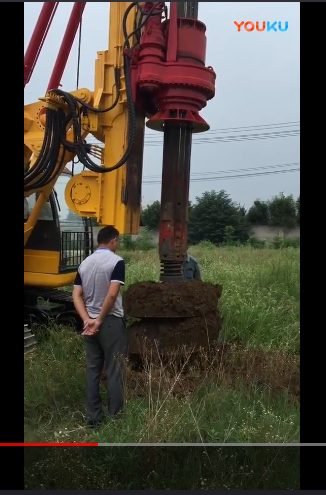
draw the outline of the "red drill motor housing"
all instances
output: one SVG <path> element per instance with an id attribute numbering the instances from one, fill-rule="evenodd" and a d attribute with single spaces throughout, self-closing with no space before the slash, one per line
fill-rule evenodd
<path id="1" fill-rule="evenodd" d="M 158 111 L 150 117 L 146 125 L 153 130 L 164 131 L 164 124 L 171 122 L 191 124 L 192 132 L 202 132 L 209 130 L 209 126 L 199 113 L 214 96 L 216 75 L 212 67 L 205 67 L 206 55 L 206 26 L 201 22 L 195 19 L 177 18 L 177 2 L 171 2 L 170 18 L 162 23 L 162 14 L 154 15 L 147 20 L 144 31 L 140 40 L 140 49 L 134 52 L 132 56 L 133 62 L 131 70 L 134 87 L 133 89 L 136 102 L 143 101 L 145 107 L 149 107 L 148 100 Z M 145 2 L 144 11 L 149 11 L 153 9 L 153 2 Z M 156 6 L 158 12 L 163 12 L 164 2 Z"/>

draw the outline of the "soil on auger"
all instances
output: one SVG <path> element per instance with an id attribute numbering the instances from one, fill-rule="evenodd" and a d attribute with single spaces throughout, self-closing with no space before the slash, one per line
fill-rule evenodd
<path id="1" fill-rule="evenodd" d="M 123 303 L 126 316 L 131 316 L 140 320 L 132 324 L 128 329 L 128 351 L 129 357 L 139 355 L 147 355 L 150 348 L 155 352 L 150 352 L 153 360 L 159 355 L 173 355 L 177 353 L 181 356 L 181 348 L 194 351 L 200 348 L 210 348 L 217 339 L 221 326 L 221 319 L 218 313 L 217 307 L 222 290 L 220 286 L 196 281 L 191 282 L 166 282 L 162 283 L 150 282 L 144 282 L 133 285 L 124 293 Z"/>
<path id="2" fill-rule="evenodd" d="M 154 353 L 170 354 L 179 351 L 181 347 L 185 347 L 194 351 L 200 348 L 209 349 L 217 340 L 221 326 L 221 318 L 216 311 L 205 315 L 188 318 L 147 318 L 133 323 L 128 329 L 128 355 L 146 354 L 146 349 L 148 350 L 150 345 L 154 347 Z"/>
<path id="3" fill-rule="evenodd" d="M 123 304 L 126 316 L 131 316 L 137 318 L 188 318 L 196 316 L 201 316 L 215 312 L 222 290 L 220 286 L 193 280 L 192 282 L 166 282 L 162 283 L 150 282 L 143 282 L 132 285 L 124 294 L 123 299 Z"/>

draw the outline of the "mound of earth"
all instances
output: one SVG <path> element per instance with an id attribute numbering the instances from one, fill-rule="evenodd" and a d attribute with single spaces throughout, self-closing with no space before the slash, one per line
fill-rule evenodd
<path id="1" fill-rule="evenodd" d="M 218 337 L 221 326 L 221 318 L 216 311 L 203 316 L 198 316 L 190 318 L 154 318 L 156 319 L 146 318 L 134 323 L 128 328 L 128 354 L 147 354 L 150 348 L 154 348 L 154 352 L 165 354 L 174 353 L 181 347 L 186 347 L 194 351 L 200 348 L 207 349 L 211 347 Z"/>
<path id="2" fill-rule="evenodd" d="M 150 282 L 143 282 L 130 286 L 123 296 L 123 304 L 126 316 L 137 318 L 186 318 L 207 315 L 216 311 L 219 299 L 223 290 L 220 286 L 193 280 L 192 282 L 166 282 L 162 283 Z"/>

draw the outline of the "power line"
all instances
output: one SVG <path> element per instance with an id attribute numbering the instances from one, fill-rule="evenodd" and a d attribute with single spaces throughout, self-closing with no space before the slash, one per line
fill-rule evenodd
<path id="1" fill-rule="evenodd" d="M 296 165 L 296 166 L 300 164 L 300 162 L 291 162 L 293 163 L 289 163 L 273 165 L 255 167 L 245 168 L 235 169 L 225 170 L 210 172 L 195 172 L 191 173 L 191 178 L 194 176 L 200 176 L 207 175 L 209 176 L 219 174 L 234 172 L 238 172 L 262 170 L 280 168 L 292 166 Z M 156 179 L 161 178 L 161 174 L 155 174 L 157 175 L 153 175 L 143 176 L 143 179 Z"/>
<path id="2" fill-rule="evenodd" d="M 199 138 L 193 137 L 192 143 L 195 145 L 210 144 L 214 144 L 220 142 L 229 142 L 252 141 L 262 139 L 268 139 L 283 138 L 299 136 L 301 131 L 279 131 L 281 132 L 263 133 L 257 134 L 237 135 L 239 136 L 234 135 L 219 137 L 209 137 L 205 138 L 204 136 Z M 145 145 L 149 147 L 155 147 L 163 145 L 163 137 L 162 140 L 153 141 L 155 140 L 147 141 L 147 143 L 145 139 Z"/>
<path id="3" fill-rule="evenodd" d="M 226 176 L 220 176 L 201 178 L 196 178 L 191 180 L 191 183 L 196 182 L 207 182 L 234 179 L 252 177 L 272 175 L 288 173 L 299 172 L 301 168 L 294 168 L 296 169 L 278 170 L 268 172 L 241 174 Z M 162 182 L 158 180 L 156 181 L 143 181 L 143 185 L 150 185 L 159 184 Z"/>
<path id="4" fill-rule="evenodd" d="M 225 170 L 221 170 L 212 172 L 193 172 L 190 177 L 191 182 L 196 182 L 220 180 L 225 180 L 229 178 L 234 178 L 253 177 L 259 175 L 267 175 L 281 173 L 287 173 L 301 170 L 298 168 L 292 169 L 282 170 L 283 168 L 288 167 L 296 166 L 300 165 L 300 161 L 296 162 L 293 162 L 281 164 L 277 164 L 265 166 L 242 168 Z M 153 175 L 143 176 L 143 184 L 147 185 L 152 184 L 161 184 L 161 175 L 157 174 L 158 175 Z M 250 173 L 253 171 L 262 170 L 266 171 L 272 169 L 272 171 L 261 173 Z M 236 175 L 228 175 L 223 177 L 219 174 L 228 174 L 231 173 L 236 173 Z M 243 174 L 240 172 L 249 172 L 249 174 Z M 275 169 L 282 169 L 280 170 L 273 170 Z"/>
<path id="5" fill-rule="evenodd" d="M 244 132 L 257 130 L 261 129 L 264 130 L 268 130 L 274 128 L 281 128 L 296 127 L 300 126 L 300 120 L 296 121 L 291 121 L 274 123 L 266 124 L 260 124 L 248 126 L 229 127 L 225 128 L 221 128 L 211 129 L 205 132 L 204 135 L 218 134 L 227 132 L 231 131 L 236 132 Z M 154 133 L 147 136 L 145 136 L 149 139 L 153 138 L 156 139 L 158 134 Z"/>
<path id="6" fill-rule="evenodd" d="M 281 123 L 275 124 L 268 124 L 252 126 L 236 127 L 225 128 L 215 129 L 211 129 L 202 134 L 206 135 L 219 134 L 225 133 L 230 131 L 237 132 L 242 132 L 258 130 L 262 129 L 263 130 L 267 130 L 275 128 L 279 128 L 300 127 L 300 121 L 294 121 L 292 122 Z M 156 138 L 157 134 L 151 134 L 146 137 L 151 138 Z"/>
<path id="7" fill-rule="evenodd" d="M 246 130 L 251 131 L 262 129 L 262 130 L 266 130 L 274 128 L 281 128 L 296 127 L 300 126 L 300 120 L 298 121 L 292 121 L 276 123 L 266 124 L 260 124 L 251 126 L 247 126 L 233 127 L 223 128 L 211 129 L 200 135 L 211 136 L 212 134 L 216 134 L 225 133 L 230 131 L 237 132 L 246 132 Z M 146 136 L 146 139 L 152 139 L 156 140 L 158 134 L 156 133 L 154 134 L 150 134 Z M 194 137 L 198 137 L 195 134 Z"/>
<path id="8" fill-rule="evenodd" d="M 218 137 L 198 137 L 194 136 L 193 141 L 193 145 L 210 144 L 214 144 L 220 142 L 233 142 L 248 141 L 252 141 L 260 139 L 268 139 L 283 138 L 299 136 L 301 131 L 292 130 L 294 131 L 283 131 L 267 133 L 240 135 L 233 135 Z M 148 147 L 155 147 L 163 145 L 163 136 L 161 140 L 151 140 L 147 141 L 145 138 L 145 145 Z M 104 144 L 94 140 L 88 139 L 86 143 L 96 145 L 100 146 Z"/>
<path id="9" fill-rule="evenodd" d="M 258 134 L 254 133 L 249 134 L 231 135 L 218 137 L 216 134 L 222 134 L 230 131 L 237 132 L 244 132 L 258 130 L 269 130 L 273 128 L 279 128 L 298 127 L 300 124 L 300 120 L 296 121 L 281 122 L 269 124 L 262 124 L 251 126 L 244 126 L 214 129 L 202 134 L 194 134 L 193 139 L 193 144 L 215 144 L 221 142 L 230 142 L 253 141 L 260 139 L 269 139 L 295 137 L 300 135 L 300 130 L 289 130 L 266 132 Z M 163 144 L 163 139 L 157 139 L 158 134 L 151 134 L 145 137 L 145 146 L 149 147 L 162 146 Z M 103 143 L 91 136 L 91 138 L 87 140 L 88 144 L 103 146 Z M 210 174 L 210 172 L 204 172 L 199 175 Z M 224 173 L 224 171 L 219 171 L 218 173 Z M 236 173 L 242 169 L 237 169 Z M 274 167 L 273 165 L 268 168 Z M 257 167 L 258 170 L 261 167 Z M 227 173 L 231 171 L 225 171 Z"/>
<path id="10" fill-rule="evenodd" d="M 283 127 L 292 126 L 296 126 L 300 125 L 300 120 L 296 121 L 292 121 L 275 123 L 265 124 L 261 124 L 250 126 L 231 127 L 227 128 L 223 128 L 211 129 L 212 130 L 206 132 L 222 132 L 232 130 L 232 131 L 240 129 L 244 130 L 246 129 L 261 128 L 265 128 L 279 126 Z"/>

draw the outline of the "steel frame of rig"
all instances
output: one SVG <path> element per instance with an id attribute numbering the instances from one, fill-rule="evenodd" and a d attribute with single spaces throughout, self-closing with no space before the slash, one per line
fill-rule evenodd
<path id="1" fill-rule="evenodd" d="M 198 20 L 198 2 L 171 2 L 169 16 L 164 2 L 110 2 L 109 47 L 105 52 L 99 52 L 95 65 L 95 90 L 81 89 L 68 93 L 58 88 L 75 38 L 80 25 L 86 2 L 75 2 L 72 10 L 47 89 L 45 98 L 24 107 L 24 200 L 37 193 L 37 201 L 28 219 L 24 223 L 25 284 L 34 294 L 44 288 L 61 287 L 72 283 L 76 268 L 60 273 L 60 255 L 54 257 L 51 248 L 28 248 L 28 244 L 39 222 L 40 214 L 47 201 L 51 199 L 56 181 L 75 156 L 84 167 L 83 172 L 72 177 L 66 187 L 65 196 L 68 207 L 82 218 L 94 218 L 102 225 L 115 225 L 122 234 L 137 234 L 139 228 L 145 119 L 148 128 L 164 133 L 159 241 L 159 253 L 161 266 L 160 281 L 178 281 L 182 279 L 182 265 L 187 255 L 187 229 L 192 133 L 206 132 L 209 126 L 199 113 L 214 96 L 216 75 L 212 67 L 206 67 L 206 26 Z M 43 6 L 24 58 L 24 87 L 29 83 L 59 2 L 46 2 Z M 91 134 L 104 144 L 103 148 L 87 144 L 87 134 Z M 91 161 L 90 155 L 100 157 L 101 165 Z"/>

